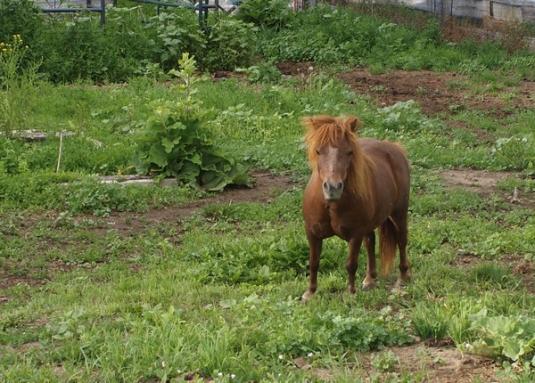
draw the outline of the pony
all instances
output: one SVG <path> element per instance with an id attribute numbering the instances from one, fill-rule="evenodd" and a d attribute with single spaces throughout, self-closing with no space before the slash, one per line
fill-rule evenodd
<path id="1" fill-rule="evenodd" d="M 375 253 L 375 229 L 379 227 L 380 241 L 381 274 L 386 277 L 392 269 L 397 247 L 400 255 L 398 286 L 410 280 L 410 268 L 406 250 L 408 231 L 407 225 L 410 185 L 410 170 L 406 152 L 399 144 L 386 141 L 358 138 L 357 129 L 362 125 L 357 117 L 336 117 L 324 115 L 303 118 L 302 122 L 307 130 L 305 137 L 311 174 L 304 193 L 303 204 L 303 212 L 306 234 L 309 246 L 309 285 L 302 297 L 303 301 L 307 301 L 314 296 L 317 289 L 317 277 L 323 240 L 336 235 L 349 243 L 349 253 L 346 264 L 348 275 L 348 292 L 355 295 L 355 276 L 358 266 L 358 257 L 361 246 L 364 239 L 368 257 L 366 276 L 362 284 L 364 291 L 375 286 L 377 277 Z"/>

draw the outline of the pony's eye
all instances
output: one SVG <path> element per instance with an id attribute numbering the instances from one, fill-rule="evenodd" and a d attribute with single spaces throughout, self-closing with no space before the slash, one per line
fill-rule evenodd
<path id="1" fill-rule="evenodd" d="M 353 151 L 348 151 L 347 154 L 349 156 L 351 156 L 353 153 Z"/>
<path id="2" fill-rule="evenodd" d="M 318 156 L 320 153 L 320 152 L 317 148 L 316 151 L 315 151 Z"/>

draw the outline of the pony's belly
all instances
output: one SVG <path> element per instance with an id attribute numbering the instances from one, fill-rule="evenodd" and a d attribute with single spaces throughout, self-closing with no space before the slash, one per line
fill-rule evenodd
<path id="1" fill-rule="evenodd" d="M 349 241 L 353 236 L 354 238 L 354 228 L 353 228 L 346 226 L 341 225 L 334 228 L 333 229 L 335 235 L 347 241 Z"/>

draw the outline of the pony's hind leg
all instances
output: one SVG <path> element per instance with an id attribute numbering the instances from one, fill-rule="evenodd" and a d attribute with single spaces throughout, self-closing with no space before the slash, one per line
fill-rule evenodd
<path id="1" fill-rule="evenodd" d="M 396 216 L 397 232 L 397 236 L 396 234 L 399 249 L 400 257 L 399 269 L 400 271 L 400 276 L 396 284 L 398 287 L 409 281 L 411 277 L 410 270 L 410 266 L 406 250 L 408 238 L 407 218 L 407 214 L 408 213 L 404 212 L 397 217 Z"/>
<path id="2" fill-rule="evenodd" d="M 367 260 L 368 258 L 367 267 L 367 271 L 366 276 L 362 284 L 362 288 L 365 290 L 371 289 L 371 288 L 375 287 L 377 274 L 376 268 L 375 245 L 375 232 L 373 231 L 365 237 L 365 242 L 367 253 Z"/>

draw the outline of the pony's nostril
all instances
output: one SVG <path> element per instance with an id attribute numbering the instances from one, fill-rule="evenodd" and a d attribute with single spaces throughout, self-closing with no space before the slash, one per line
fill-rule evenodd
<path id="1" fill-rule="evenodd" d="M 329 186 L 328 182 L 323 182 L 323 186 L 324 190 L 328 191 L 329 190 Z"/>
<path id="2" fill-rule="evenodd" d="M 343 183 L 341 182 L 339 182 L 336 187 L 338 188 L 336 189 L 341 189 L 343 187 Z"/>

